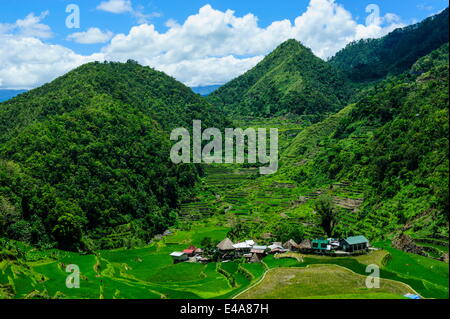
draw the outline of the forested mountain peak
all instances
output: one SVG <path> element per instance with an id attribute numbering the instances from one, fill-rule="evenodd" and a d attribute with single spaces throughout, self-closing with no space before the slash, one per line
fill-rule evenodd
<path id="1" fill-rule="evenodd" d="M 187 87 L 164 73 L 140 65 L 130 59 L 127 63 L 107 62 L 94 62 L 83 65 L 69 72 L 53 81 L 0 104 L 0 141 L 7 133 L 10 137 L 13 131 L 17 131 L 36 121 L 44 120 L 51 116 L 64 114 L 82 108 L 97 108 L 102 106 L 101 100 L 117 103 L 143 112 L 150 116 L 165 129 L 181 126 L 192 126 L 192 119 L 203 118 L 207 123 L 209 118 L 216 125 L 223 125 L 223 119 L 218 109 L 213 109 L 213 107 Z"/>
<path id="2" fill-rule="evenodd" d="M 105 234 L 130 232 L 129 240 L 149 240 L 155 233 L 164 231 L 176 217 L 174 210 L 193 187 L 198 178 L 197 168 L 192 165 L 175 165 L 170 160 L 170 130 L 176 127 L 192 127 L 192 120 L 200 119 L 207 125 L 222 127 L 225 121 L 220 112 L 188 88 L 165 74 L 131 61 L 127 63 L 91 63 L 84 65 L 45 85 L 0 104 L 0 218 L 0 228 L 7 237 L 30 243 L 45 245 L 56 245 L 64 249 L 110 248 L 114 245 L 123 246 L 124 242 L 116 242 L 112 239 L 101 242 Z"/>
<path id="3" fill-rule="evenodd" d="M 252 69 L 212 93 L 208 99 L 213 103 L 222 107 L 228 112 L 246 115 L 268 116 L 292 113 L 300 115 L 308 115 L 318 118 L 327 113 L 336 111 L 344 106 L 349 94 L 349 89 L 346 78 L 338 71 L 324 61 L 314 55 L 312 51 L 296 40 L 292 39 L 283 43 L 267 56 Z"/>
<path id="4" fill-rule="evenodd" d="M 390 74 L 394 75 L 399 74 L 407 70 L 420 58 L 430 53 L 449 41 L 449 10 L 448 8 L 438 14 L 430 17 L 419 23 L 395 30 L 384 37 L 377 39 L 365 39 L 351 43 L 345 48 L 336 54 L 329 62 L 334 66 L 345 72 L 352 81 L 357 82 L 363 82 L 379 80 Z"/>

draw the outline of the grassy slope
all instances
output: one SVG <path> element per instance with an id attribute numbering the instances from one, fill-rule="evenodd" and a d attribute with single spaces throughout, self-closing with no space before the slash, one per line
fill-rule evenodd
<path id="1" fill-rule="evenodd" d="M 330 298 L 334 299 L 357 298 L 385 298 L 400 297 L 404 294 L 411 291 L 405 284 L 425 298 L 439 298 L 444 299 L 448 298 L 448 265 L 442 262 L 416 255 L 403 252 L 392 248 L 386 243 L 380 243 L 376 246 L 384 246 L 383 250 L 374 251 L 366 255 L 351 257 L 338 257 L 316 256 L 298 254 L 295 258 L 277 258 L 269 256 L 264 259 L 264 264 L 271 269 L 283 269 L 283 273 L 290 273 L 285 269 L 295 269 L 313 266 L 328 266 L 333 267 L 337 266 L 345 268 L 361 276 L 367 276 L 366 265 L 377 264 L 381 269 L 380 276 L 392 288 L 391 284 L 397 287 L 401 287 L 405 292 L 400 295 L 387 294 L 385 290 L 368 291 L 360 290 L 356 293 L 350 293 L 344 289 L 344 291 L 339 290 L 342 284 L 331 278 L 322 278 L 317 282 L 312 278 L 309 283 L 313 288 L 322 287 L 323 291 L 309 295 L 309 290 L 300 288 L 296 291 L 298 298 Z M 285 292 L 277 291 L 278 285 L 264 290 L 268 296 L 284 296 Z M 353 281 L 353 285 L 348 283 L 344 285 L 347 290 L 362 288 Z M 335 288 L 339 293 L 332 293 Z M 242 298 L 239 294 L 236 298 Z M 300 262 L 296 258 L 301 258 Z M 256 296 L 248 296 L 251 298 Z"/>
<path id="2" fill-rule="evenodd" d="M 402 283 L 381 279 L 379 289 L 370 289 L 365 286 L 365 276 L 356 274 L 345 268 L 334 265 L 312 265 L 305 268 L 279 268 L 273 269 L 267 273 L 263 281 L 248 290 L 238 297 L 240 299 L 300 299 L 304 298 L 319 299 L 324 299 L 328 298 L 337 299 L 351 299 L 366 298 L 371 299 L 400 298 L 407 293 L 414 293 L 414 291 Z"/>

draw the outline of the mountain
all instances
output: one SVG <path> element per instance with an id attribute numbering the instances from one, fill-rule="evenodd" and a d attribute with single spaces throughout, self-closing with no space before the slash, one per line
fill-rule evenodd
<path id="1" fill-rule="evenodd" d="M 203 96 L 207 96 L 222 86 L 220 85 L 213 85 L 209 86 L 205 86 L 193 87 L 191 88 L 194 92 Z"/>
<path id="2" fill-rule="evenodd" d="M 449 145 L 448 141 L 449 119 L 448 79 L 449 75 L 449 47 L 447 43 L 426 56 L 421 58 L 406 72 L 386 79 L 371 87 L 359 101 L 324 121 L 308 128 L 297 136 L 284 155 L 287 160 L 284 164 L 283 171 L 300 184 L 307 184 L 316 187 L 327 187 L 336 183 L 355 186 L 362 190 L 365 198 L 364 204 L 355 216 L 355 223 L 340 231 L 345 232 L 362 232 L 373 238 L 384 238 L 388 235 L 397 232 L 405 231 L 415 238 L 448 238 L 449 182 Z"/>
<path id="3" fill-rule="evenodd" d="M 0 141 L 14 134 L 31 123 L 78 109 L 100 104 L 98 100 L 106 97 L 118 103 L 135 108 L 151 117 L 165 129 L 170 130 L 176 127 L 192 127 L 192 119 L 202 118 L 207 125 L 221 128 L 224 124 L 224 118 L 218 110 L 210 105 L 181 83 L 161 72 L 142 67 L 132 60 L 125 64 L 113 63 L 101 63 L 97 62 L 86 64 L 43 86 L 20 95 L 1 104 L 0 111 Z"/>
<path id="4" fill-rule="evenodd" d="M 282 44 L 252 69 L 213 92 L 208 98 L 211 103 L 223 108 L 229 113 L 236 114 L 268 117 L 269 116 L 292 113 L 300 115 L 311 115 L 318 118 L 327 113 L 335 112 L 345 106 L 351 91 L 346 79 L 340 71 L 314 55 L 311 50 L 305 47 L 299 42 L 295 40 L 288 40 Z"/>
<path id="5" fill-rule="evenodd" d="M 3 102 L 12 98 L 22 93 L 26 92 L 26 90 L 2 90 L 4 89 L 0 90 L 0 102 Z"/>
<path id="6" fill-rule="evenodd" d="M 32 243 L 69 249 L 111 248 L 124 245 L 124 241 L 118 242 L 113 237 L 120 233 L 129 241 L 148 241 L 154 234 L 162 232 L 175 220 L 177 207 L 198 179 L 199 170 L 193 165 L 176 165 L 171 163 L 169 155 L 170 146 L 169 133 L 175 127 L 192 127 L 192 119 L 202 119 L 207 126 L 222 127 L 227 123 L 217 110 L 188 88 L 165 74 L 130 61 L 126 63 L 92 63 L 84 65 L 50 83 L 0 104 L 0 232 L 6 237 Z"/>
<path id="7" fill-rule="evenodd" d="M 439 48 L 440 46 L 449 41 L 449 10 L 448 8 L 439 14 L 431 17 L 417 24 L 395 30 L 386 36 L 379 39 L 366 39 L 351 43 L 345 48 L 336 54 L 329 62 L 332 65 L 346 73 L 349 78 L 356 82 L 362 82 L 378 80 L 383 78 L 390 74 L 399 74 L 407 70 L 420 58 Z"/>

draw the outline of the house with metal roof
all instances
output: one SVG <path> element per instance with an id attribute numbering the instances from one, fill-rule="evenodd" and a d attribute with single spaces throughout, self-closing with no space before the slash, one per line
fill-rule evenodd
<path id="1" fill-rule="evenodd" d="M 361 235 L 359 236 L 352 236 L 347 238 L 340 241 L 340 246 L 342 250 L 349 252 L 363 251 L 368 249 L 369 247 L 369 242 L 367 238 Z"/>
<path id="2" fill-rule="evenodd" d="M 190 247 L 182 251 L 185 253 L 189 256 L 193 256 L 195 252 L 196 248 L 195 246 L 190 246 Z"/>
<path id="3" fill-rule="evenodd" d="M 264 251 L 268 249 L 268 246 L 256 245 L 255 245 L 251 248 L 258 250 L 262 250 Z"/>
<path id="4" fill-rule="evenodd" d="M 324 252 L 329 251 L 331 250 L 331 246 L 329 241 L 330 240 L 321 238 L 319 239 L 314 239 L 313 238 L 311 247 L 313 251 L 320 252 Z"/>
<path id="5" fill-rule="evenodd" d="M 174 263 L 181 262 L 188 260 L 188 255 L 184 252 L 173 252 L 169 255 L 173 258 Z"/>
<path id="6" fill-rule="evenodd" d="M 250 252 L 253 254 L 257 254 L 261 255 L 265 254 L 265 253 L 268 248 L 267 246 L 262 246 L 254 245 L 251 250 Z"/>
<path id="7" fill-rule="evenodd" d="M 250 250 L 255 244 L 256 243 L 252 240 L 246 240 L 245 242 L 237 243 L 238 244 L 233 244 L 233 247 L 238 250 L 245 251 L 250 251 Z"/>
<path id="8" fill-rule="evenodd" d="M 273 244 L 268 246 L 268 249 L 272 252 L 276 251 L 279 252 L 283 251 L 284 249 L 281 242 L 274 242 Z"/>

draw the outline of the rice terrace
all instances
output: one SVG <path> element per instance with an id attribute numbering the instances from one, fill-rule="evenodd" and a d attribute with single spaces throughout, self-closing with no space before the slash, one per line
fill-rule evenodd
<path id="1" fill-rule="evenodd" d="M 138 0 L 79 1 L 87 24 L 75 33 L 73 29 L 51 31 L 46 11 L 13 18 L 14 2 L 0 19 L 0 201 L 0 299 L 136 299 L 169 300 L 226 299 L 231 301 L 289 299 L 358 299 L 449 299 L 449 264 L 448 53 L 448 8 L 433 8 L 433 12 L 413 11 L 419 19 L 403 19 L 392 13 L 363 22 L 346 10 L 339 0 L 306 0 L 303 15 L 262 27 L 255 15 L 215 8 L 210 4 L 188 10 L 197 12 L 177 22 L 169 16 L 146 13 Z M 126 17 L 130 28 L 86 29 L 88 22 L 113 21 Z M 59 9 L 61 4 L 44 0 L 38 6 Z M 372 4 L 353 13 L 377 13 Z M 353 34 L 333 34 L 345 24 Z M 420 10 L 414 4 L 407 10 Z"/>

